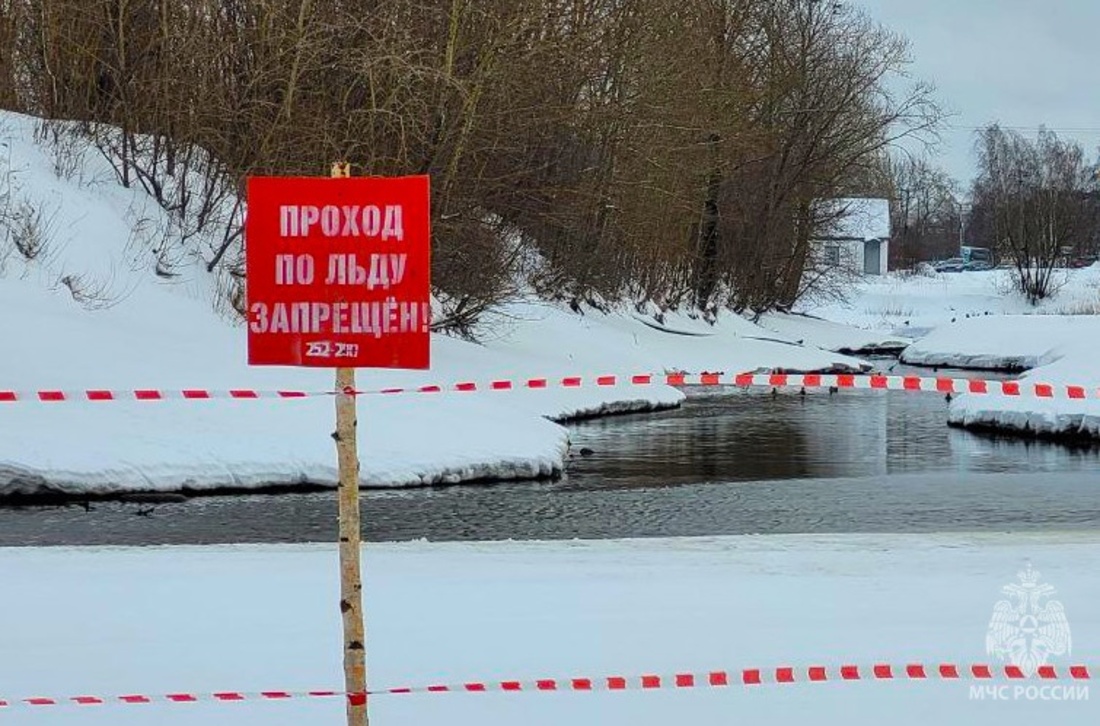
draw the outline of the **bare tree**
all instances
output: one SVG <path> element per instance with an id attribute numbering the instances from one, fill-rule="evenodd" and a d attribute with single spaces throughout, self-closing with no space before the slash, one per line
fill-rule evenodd
<path id="1" fill-rule="evenodd" d="M 1055 268 L 1064 256 L 1094 231 L 1090 195 L 1097 191 L 1097 181 L 1080 144 L 1060 140 L 1054 132 L 1042 129 L 1034 142 L 1016 132 L 992 125 L 980 131 L 978 143 L 979 173 L 973 188 L 974 203 L 984 208 L 989 227 L 1000 256 L 1013 264 L 1018 288 L 1033 304 L 1056 292 Z"/>

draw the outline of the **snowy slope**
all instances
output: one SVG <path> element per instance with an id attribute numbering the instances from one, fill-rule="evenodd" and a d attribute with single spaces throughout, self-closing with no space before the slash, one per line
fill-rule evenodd
<path id="1" fill-rule="evenodd" d="M 1028 563 L 1055 589 L 1071 628 L 1072 652 L 1050 658 L 1061 673 L 1071 664 L 1095 664 L 1100 642 L 1100 538 L 1093 534 L 782 536 L 578 543 L 409 544 L 368 546 L 364 551 L 368 676 L 373 687 L 517 679 L 588 677 L 841 664 L 998 663 L 986 650 L 986 634 L 995 606 Z M 342 685 L 336 551 L 333 546 L 0 549 L 5 598 L 0 598 L 0 617 L 19 626 L 0 630 L 0 698 L 190 692 L 337 689 Z M 1094 701 L 1030 701 L 1024 696 L 1001 701 L 970 699 L 970 680 L 953 682 L 844 683 L 614 692 L 423 694 L 377 697 L 370 701 L 371 723 L 464 726 L 591 724 L 725 726 L 731 723 L 914 726 L 935 723 L 986 726 L 1096 723 Z M 0 713 L 0 719 L 25 726 L 107 726 L 228 724 L 243 726 L 344 723 L 340 699 L 25 708 Z"/>
<path id="2" fill-rule="evenodd" d="M 0 113 L 0 194 L 8 214 L 0 216 L 0 335 L 8 353 L 0 359 L 0 389 L 240 388 L 330 390 L 332 373 L 317 370 L 246 367 L 244 326 L 218 312 L 212 302 L 223 270 L 205 271 L 215 240 L 172 241 L 173 220 L 140 189 L 122 189 L 108 164 L 93 150 L 84 150 L 78 170 L 59 162 L 52 149 L 34 142 L 35 119 Z M 0 404 L 0 495 L 51 489 L 74 493 L 335 483 L 331 401 L 323 398 L 305 401 L 222 401 L 146 403 Z M 360 388 L 512 377 L 684 371 L 815 370 L 862 365 L 855 359 L 799 345 L 732 315 L 713 326 L 685 316 L 667 315 L 663 332 L 632 311 L 579 314 L 531 300 L 507 306 L 485 324 L 480 345 L 441 336 L 433 337 L 433 368 L 430 372 L 360 371 Z M 546 420 L 593 413 L 677 405 L 684 394 L 665 386 L 367 398 L 363 399 L 360 434 L 364 484 L 393 486 L 550 475 L 562 469 L 568 443 L 566 430 Z M 11 238 L 29 217 L 27 210 L 42 210 L 38 227 L 44 244 L 33 262 L 17 251 Z M 152 248 L 173 243 L 174 277 L 158 277 Z"/>

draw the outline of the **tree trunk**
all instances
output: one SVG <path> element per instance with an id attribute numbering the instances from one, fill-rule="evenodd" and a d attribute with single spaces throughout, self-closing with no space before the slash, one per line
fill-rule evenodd
<path id="1" fill-rule="evenodd" d="M 707 190 L 703 208 L 702 222 L 700 228 L 700 251 L 696 281 L 696 303 L 699 309 L 704 310 L 708 307 L 716 290 L 718 274 L 719 220 L 719 197 L 721 186 L 721 175 L 716 162 L 708 179 Z M 713 133 L 709 139 L 712 149 L 716 147 L 720 137 Z"/>

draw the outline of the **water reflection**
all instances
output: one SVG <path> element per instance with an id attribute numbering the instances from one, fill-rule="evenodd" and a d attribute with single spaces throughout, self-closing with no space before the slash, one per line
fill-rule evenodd
<path id="1" fill-rule="evenodd" d="M 567 481 L 575 487 L 661 486 L 680 483 L 800 478 L 867 477 L 914 472 L 1100 471 L 1100 448 L 1078 448 L 1014 438 L 983 436 L 945 426 L 947 402 L 937 395 L 912 395 L 877 392 L 846 392 L 832 396 L 823 393 L 802 396 L 736 392 L 730 395 L 693 398 L 680 410 L 660 415 L 659 421 L 636 416 L 587 422 L 574 427 L 574 444 L 594 449 L 595 457 L 571 459 Z"/>

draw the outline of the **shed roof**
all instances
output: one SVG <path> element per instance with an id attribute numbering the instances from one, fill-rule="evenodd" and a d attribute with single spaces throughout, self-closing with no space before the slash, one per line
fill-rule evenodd
<path id="1" fill-rule="evenodd" d="M 830 201 L 839 216 L 822 235 L 825 239 L 856 240 L 888 239 L 890 235 L 890 215 L 889 200 L 877 198 L 841 198 Z"/>

